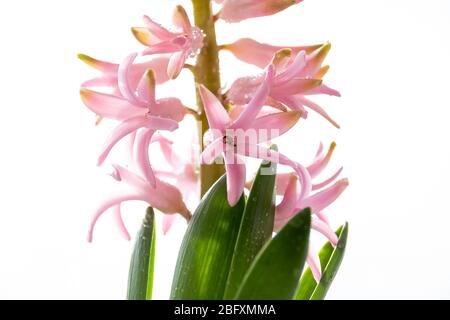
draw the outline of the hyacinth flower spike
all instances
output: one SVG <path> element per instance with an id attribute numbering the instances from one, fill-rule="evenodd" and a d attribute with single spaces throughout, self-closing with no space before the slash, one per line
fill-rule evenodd
<path id="1" fill-rule="evenodd" d="M 80 92 L 84 103 L 99 116 L 122 121 L 112 132 L 106 142 L 98 159 L 98 166 L 103 163 L 114 146 L 123 138 L 129 135 L 134 135 L 141 129 L 136 142 L 138 146 L 137 163 L 144 175 L 153 186 L 156 182 L 148 161 L 148 144 L 155 131 L 160 130 L 165 130 L 172 131 L 178 128 L 178 122 L 182 120 L 186 112 L 185 108 L 179 100 L 175 98 L 168 98 L 156 100 L 155 95 L 155 76 L 153 70 L 148 70 L 140 82 L 136 91 L 131 85 L 129 81 L 131 68 L 133 62 L 137 55 L 131 53 L 120 66 L 118 72 L 118 86 L 121 93 L 121 97 L 92 91 L 86 88 L 81 88 Z"/>
<path id="2" fill-rule="evenodd" d="M 154 208 L 168 215 L 179 214 L 183 216 L 188 221 L 191 216 L 190 212 L 183 201 L 181 193 L 177 188 L 155 177 L 156 188 L 153 188 L 146 179 L 119 165 L 114 165 L 114 171 L 111 175 L 115 180 L 120 181 L 128 189 L 119 193 L 115 196 L 110 197 L 103 202 L 96 211 L 92 218 L 88 233 L 88 241 L 92 242 L 94 228 L 96 223 L 103 213 L 110 209 L 112 210 L 122 234 L 127 239 L 129 239 L 129 234 L 122 220 L 120 208 L 121 204 L 128 201 L 143 201 Z"/>
<path id="3" fill-rule="evenodd" d="M 222 7 L 218 17 L 228 22 L 237 22 L 251 18 L 267 16 L 275 14 L 303 1 L 304 0 L 215 0 L 216 3 L 222 4 Z"/>
<path id="4" fill-rule="evenodd" d="M 168 65 L 167 70 L 168 77 L 172 79 L 176 78 L 179 74 L 184 66 L 185 62 L 188 58 L 196 55 L 203 46 L 203 32 L 197 27 L 192 25 L 186 12 L 182 6 L 177 6 L 173 15 L 173 24 L 178 30 L 174 32 L 168 30 L 152 20 L 146 15 L 143 19 L 146 27 L 137 27 L 131 28 L 136 40 L 149 47 L 143 51 L 142 55 L 165 54 L 171 55 Z"/>
<path id="5" fill-rule="evenodd" d="M 227 178 L 227 194 L 229 203 L 232 207 L 237 203 L 245 186 L 246 167 L 242 156 L 253 157 L 275 162 L 292 167 L 297 173 L 303 185 L 302 192 L 305 196 L 311 189 L 309 176 L 305 168 L 280 153 L 258 145 L 275 136 L 264 134 L 267 130 L 276 130 L 276 135 L 281 135 L 290 129 L 299 119 L 301 115 L 298 111 L 289 113 L 281 112 L 258 117 L 259 112 L 267 97 L 274 74 L 274 68 L 269 66 L 265 79 L 252 99 L 236 120 L 232 121 L 227 112 L 217 97 L 204 87 L 199 85 L 199 90 L 204 106 L 209 125 L 214 136 L 213 141 L 206 147 L 201 156 L 201 162 L 210 163 L 222 154 L 224 156 Z M 253 139 L 245 140 L 247 132 L 253 132 Z"/>
<path id="6" fill-rule="evenodd" d="M 286 106 L 292 110 L 302 111 L 303 117 L 306 118 L 307 114 L 305 107 L 315 111 L 339 129 L 339 125 L 328 115 L 324 109 L 305 97 L 310 95 L 325 94 L 336 96 L 340 96 L 339 92 L 323 84 L 322 79 L 329 67 L 322 67 L 322 63 L 330 49 L 330 45 L 326 44 L 308 56 L 305 51 L 301 51 L 293 58 L 291 49 L 282 49 L 275 54 L 272 60 L 272 64 L 276 66 L 277 74 L 270 89 L 269 97 L 267 103 L 272 106 L 278 108 Z M 226 95 L 228 100 L 234 104 L 238 105 L 248 103 L 248 101 L 254 94 L 263 79 L 261 75 L 254 77 L 245 77 L 237 79 L 232 85 Z"/>

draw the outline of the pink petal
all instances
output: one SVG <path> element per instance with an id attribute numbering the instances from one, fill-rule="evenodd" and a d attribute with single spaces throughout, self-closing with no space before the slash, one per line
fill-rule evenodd
<path id="1" fill-rule="evenodd" d="M 185 51 L 180 51 L 172 54 L 172 55 L 169 62 L 167 72 L 168 76 L 170 79 L 174 79 L 179 75 L 183 68 L 186 60 L 187 59 L 187 55 Z"/>
<path id="2" fill-rule="evenodd" d="M 156 116 L 170 119 L 174 121 L 179 122 L 183 119 L 186 114 L 186 108 L 179 99 L 170 97 L 168 98 L 158 99 L 155 104 L 151 106 L 151 113 Z"/>
<path id="3" fill-rule="evenodd" d="M 230 127 L 236 129 L 240 128 L 242 129 L 246 129 L 250 126 L 257 116 L 262 107 L 267 99 L 271 85 L 272 85 L 275 74 L 274 66 L 269 66 L 266 75 L 265 79 L 260 86 L 256 92 L 252 99 L 236 120 L 232 123 Z"/>
<path id="4" fill-rule="evenodd" d="M 298 97 L 300 103 L 307 107 L 316 112 L 327 120 L 334 126 L 337 128 L 340 128 L 340 125 L 330 117 L 326 111 L 321 107 L 317 104 L 303 97 Z"/>
<path id="5" fill-rule="evenodd" d="M 175 215 L 164 215 L 163 218 L 163 224 L 162 226 L 163 230 L 163 234 L 166 235 L 172 226 L 175 221 L 176 217 Z"/>
<path id="6" fill-rule="evenodd" d="M 221 137 L 208 144 L 203 151 L 200 156 L 202 165 L 203 164 L 212 164 L 217 157 L 222 154 L 223 150 L 224 150 L 223 145 L 223 138 Z"/>
<path id="7" fill-rule="evenodd" d="M 245 143 L 246 144 L 238 144 L 236 148 L 236 153 L 246 156 L 261 159 L 289 166 L 294 169 L 298 176 L 301 184 L 302 188 L 299 198 L 301 199 L 310 193 L 312 187 L 311 183 L 311 179 L 306 169 L 301 165 L 291 160 L 287 157 L 279 152 L 272 150 L 262 146 Z"/>
<path id="8" fill-rule="evenodd" d="M 118 83 L 119 89 L 123 97 L 127 99 L 131 102 L 137 106 L 146 107 L 143 103 L 136 98 L 135 89 L 130 86 L 129 78 L 131 67 L 137 55 L 136 53 L 132 53 L 124 59 L 124 61 L 120 64 L 118 72 Z"/>
<path id="9" fill-rule="evenodd" d="M 298 204 L 298 208 L 303 208 L 310 207 L 313 212 L 319 212 L 321 211 L 335 201 L 344 191 L 348 185 L 348 179 L 341 179 L 333 185 L 302 200 Z"/>
<path id="10" fill-rule="evenodd" d="M 175 10 L 173 16 L 173 24 L 178 27 L 182 29 L 184 33 L 189 34 L 190 34 L 192 30 L 190 21 L 188 16 L 186 12 L 182 6 L 178 5 Z"/>
<path id="11" fill-rule="evenodd" d="M 172 41 L 165 41 L 160 43 L 159 43 L 147 48 L 142 51 L 142 55 L 143 55 L 164 54 L 177 52 L 182 50 L 182 46 L 180 46 L 180 44 L 175 43 Z"/>
<path id="12" fill-rule="evenodd" d="M 134 194 L 130 193 L 132 194 L 123 195 L 109 199 L 103 203 L 101 205 L 96 211 L 93 216 L 89 227 L 87 240 L 88 242 L 92 242 L 93 238 L 93 233 L 96 223 L 100 217 L 104 212 L 110 208 L 118 205 L 123 202 L 127 201 L 136 200 L 143 200 L 143 195 L 138 194 Z"/>
<path id="13" fill-rule="evenodd" d="M 321 266 L 320 261 L 316 252 L 311 245 L 310 245 L 307 257 L 307 262 L 309 266 L 314 278 L 317 283 L 319 283 L 322 275 L 321 270 Z"/>
<path id="14" fill-rule="evenodd" d="M 119 230 L 124 239 L 129 241 L 131 238 L 129 233 L 126 227 L 122 218 L 121 211 L 121 205 L 119 204 L 112 208 L 116 222 L 116 223 L 119 228 Z"/>
<path id="15" fill-rule="evenodd" d="M 326 43 L 320 48 L 315 51 L 310 55 L 308 57 L 308 61 L 306 66 L 302 71 L 302 75 L 311 77 L 317 73 L 320 69 L 322 64 L 331 48 L 331 44 L 330 43 Z"/>
<path id="16" fill-rule="evenodd" d="M 297 55 L 291 65 L 290 65 L 281 73 L 277 76 L 275 80 L 277 84 L 281 85 L 289 81 L 297 76 L 302 70 L 306 65 L 306 51 L 302 51 L 297 54 Z"/>
<path id="17" fill-rule="evenodd" d="M 325 187 L 334 181 L 339 176 L 343 169 L 343 167 L 342 167 L 336 171 L 331 177 L 322 182 L 313 184 L 312 189 L 312 191 L 315 191 L 321 189 Z"/>
<path id="18" fill-rule="evenodd" d="M 303 0 L 263 0 L 265 1 L 257 0 L 228 0 L 223 2 L 223 5 L 219 17 L 224 20 L 228 22 L 238 22 L 242 20 L 257 17 L 272 15 L 281 11 L 293 5 L 301 2 Z"/>
<path id="19" fill-rule="evenodd" d="M 166 138 L 161 135 L 159 135 L 157 141 L 159 144 L 164 157 L 168 164 L 175 170 L 180 170 L 183 165 L 183 162 L 173 150 L 173 142 L 170 140 Z"/>
<path id="20" fill-rule="evenodd" d="M 261 68 L 265 68 L 268 64 L 269 65 L 273 57 L 276 52 L 285 48 L 291 49 L 293 54 L 297 55 L 300 51 L 304 51 L 308 54 L 321 47 L 323 45 L 301 46 L 276 46 L 260 43 L 252 39 L 247 38 L 243 38 L 236 41 L 236 42 L 222 46 L 222 48 L 228 50 L 235 55 L 236 58 L 247 63 L 256 65 Z"/>
<path id="21" fill-rule="evenodd" d="M 302 112 L 296 111 L 289 111 L 287 112 L 279 112 L 260 117 L 255 120 L 251 125 L 251 129 L 256 131 L 258 134 L 258 143 L 259 143 L 274 139 L 282 135 L 292 128 L 298 121 L 301 117 Z"/>
<path id="22" fill-rule="evenodd" d="M 230 122 L 230 118 L 227 112 L 222 104 L 214 94 L 210 92 L 207 88 L 202 85 L 199 85 L 198 89 L 203 103 L 205 112 L 209 123 L 209 127 L 214 129 L 223 130 L 228 126 Z"/>
<path id="23" fill-rule="evenodd" d="M 311 90 L 320 86 L 323 80 L 317 79 L 310 79 L 296 78 L 289 80 L 291 81 L 274 85 L 271 91 L 271 96 L 275 98 L 277 96 L 289 95 L 293 95 L 305 93 L 309 92 Z"/>
<path id="24" fill-rule="evenodd" d="M 319 148 L 319 150 L 314 161 L 311 165 L 307 167 L 307 169 L 312 178 L 314 178 L 320 174 L 326 167 L 327 166 L 336 147 L 336 143 L 332 141 L 326 155 L 321 155 L 322 145 Z"/>
<path id="25" fill-rule="evenodd" d="M 294 173 L 290 172 L 291 173 L 278 173 L 276 177 L 276 194 L 278 195 L 282 195 L 285 193 L 290 181 L 291 181 L 291 177 L 294 176 Z"/>
<path id="26" fill-rule="evenodd" d="M 275 220 L 276 218 L 275 227 L 277 228 L 282 227 L 276 223 L 278 222 L 276 221 L 290 219 L 295 212 L 296 205 L 298 201 L 299 192 L 297 188 L 298 182 L 298 178 L 294 175 L 290 175 L 289 183 L 286 188 L 284 193 L 283 198 L 279 205 L 277 205 L 276 209 Z"/>
<path id="27" fill-rule="evenodd" d="M 148 16 L 144 16 L 143 19 L 146 26 L 150 32 L 152 34 L 156 37 L 161 40 L 165 40 L 173 38 L 173 37 L 177 35 L 169 31 L 163 27 L 159 24 L 155 22 L 150 18 Z"/>
<path id="28" fill-rule="evenodd" d="M 324 223 L 322 220 L 314 219 L 313 219 L 311 223 L 311 228 L 317 231 L 322 234 L 331 242 L 333 246 L 337 246 L 336 245 L 339 239 L 335 233 L 328 224 Z"/>
<path id="29" fill-rule="evenodd" d="M 146 130 L 140 132 L 137 139 L 136 163 L 140 171 L 144 177 L 149 183 L 153 188 L 156 187 L 156 179 L 151 166 L 149 158 L 149 153 L 148 155 L 150 141 L 155 131 L 150 129 Z"/>
<path id="30" fill-rule="evenodd" d="M 111 133 L 106 142 L 98 159 L 97 165 L 100 166 L 104 162 L 112 148 L 123 138 L 134 131 L 149 124 L 149 120 L 144 116 L 138 116 L 127 120 L 118 125 Z"/>
<path id="31" fill-rule="evenodd" d="M 146 73 L 142 78 L 140 81 L 137 89 L 140 99 L 144 101 L 149 105 L 153 105 L 156 103 L 155 94 L 155 90 L 156 82 L 155 75 L 154 71 L 150 69 Z"/>
<path id="32" fill-rule="evenodd" d="M 240 158 L 232 152 L 225 152 L 225 161 L 227 180 L 227 198 L 229 203 L 232 207 L 236 205 L 240 198 L 244 190 L 246 178 L 246 169 L 242 159 L 238 159 Z"/>
<path id="33" fill-rule="evenodd" d="M 83 103 L 92 111 L 99 116 L 106 118 L 122 121 L 142 114 L 146 111 L 141 108 L 135 106 L 125 99 L 112 95 L 98 92 L 90 90 L 86 88 L 81 88 L 80 93 Z"/>
<path id="34" fill-rule="evenodd" d="M 96 59 L 84 54 L 78 54 L 78 58 L 85 63 L 90 66 L 104 73 L 108 73 L 112 74 L 117 72 L 119 66 L 116 64 L 111 63 L 99 60 Z"/>

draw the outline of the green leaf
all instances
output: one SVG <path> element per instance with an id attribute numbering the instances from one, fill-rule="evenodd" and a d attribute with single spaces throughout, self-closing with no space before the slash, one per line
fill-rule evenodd
<path id="1" fill-rule="evenodd" d="M 295 299 L 300 300 L 320 300 L 325 298 L 327 292 L 331 285 L 343 259 L 345 251 L 348 233 L 348 222 L 346 224 L 340 227 L 335 233 L 340 237 L 335 249 L 329 241 L 321 250 L 319 254 L 322 272 L 322 276 L 320 282 L 317 284 L 313 277 L 311 270 L 308 267 L 301 279 Z"/>
<path id="2" fill-rule="evenodd" d="M 232 299 L 236 294 L 249 267 L 258 253 L 267 241 L 271 239 L 273 230 L 275 209 L 275 192 L 276 164 L 263 162 L 258 171 L 249 194 L 241 224 L 238 236 L 225 292 L 224 299 Z"/>
<path id="3" fill-rule="evenodd" d="M 215 183 L 201 201 L 190 222 L 180 249 L 172 286 L 171 299 L 223 299 L 226 282 L 244 209 L 245 202 L 244 195 L 234 207 L 230 207 L 227 198 L 226 179 L 225 174 Z"/>
<path id="4" fill-rule="evenodd" d="M 245 277 L 236 297 L 241 300 L 248 299 L 252 300 L 261 299 L 268 299 L 285 300 L 293 298 L 304 266 L 308 250 L 311 219 L 310 209 L 306 208 L 291 219 L 272 240 L 268 242 L 256 257 Z"/>
<path id="5" fill-rule="evenodd" d="M 135 246 L 132 255 L 129 272 L 128 286 L 127 299 L 132 300 L 151 300 L 152 295 L 155 249 L 155 228 L 153 208 L 149 207 L 146 212 L 142 225 L 137 235 Z"/>

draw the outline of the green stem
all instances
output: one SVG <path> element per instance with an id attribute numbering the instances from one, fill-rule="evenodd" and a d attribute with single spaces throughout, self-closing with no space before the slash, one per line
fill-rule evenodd
<path id="1" fill-rule="evenodd" d="M 204 41 L 204 45 L 198 56 L 196 65 L 194 69 L 194 76 L 197 84 L 202 84 L 206 87 L 220 99 L 220 88 L 221 90 L 218 50 L 216 39 L 214 16 L 212 12 L 211 0 L 192 0 L 194 12 L 195 25 L 201 29 L 205 35 Z M 213 164 L 209 165 L 200 165 L 201 191 L 202 197 L 224 172 L 224 168 L 222 164 Z M 199 136 L 200 144 L 203 148 L 202 136 L 209 128 L 207 120 L 201 100 L 197 91 L 197 102 L 201 111 L 200 118 L 201 127 L 199 131 Z"/>

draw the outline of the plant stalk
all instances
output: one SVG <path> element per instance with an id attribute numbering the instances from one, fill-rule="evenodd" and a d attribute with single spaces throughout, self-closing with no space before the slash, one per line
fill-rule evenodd
<path id="1" fill-rule="evenodd" d="M 194 19 L 195 25 L 201 29 L 205 36 L 204 41 L 204 45 L 197 58 L 197 62 L 193 70 L 195 80 L 196 84 L 202 84 L 220 99 L 221 97 L 220 91 L 221 89 L 219 60 L 218 53 L 219 51 L 216 40 L 215 23 L 210 0 L 192 0 L 194 12 Z M 224 172 L 224 165 L 215 163 L 210 165 L 200 165 L 201 193 L 202 197 L 216 181 L 221 177 Z M 208 123 L 201 99 L 197 89 L 197 101 L 200 112 L 199 139 L 199 143 L 203 151 L 203 135 L 209 128 Z"/>

